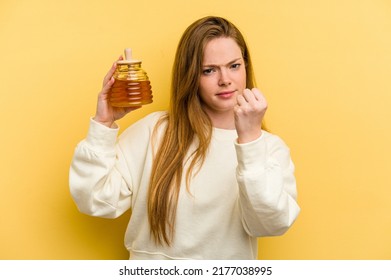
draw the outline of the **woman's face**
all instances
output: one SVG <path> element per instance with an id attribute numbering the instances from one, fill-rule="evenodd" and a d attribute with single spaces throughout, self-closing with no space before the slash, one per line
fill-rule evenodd
<path id="1" fill-rule="evenodd" d="M 203 61 L 203 67 L 200 79 L 200 87 L 199 91 L 200 97 L 203 102 L 205 111 L 209 114 L 224 113 L 232 111 L 237 102 L 237 95 L 242 93 L 246 86 L 246 74 L 245 63 L 240 49 L 237 43 L 231 38 L 225 37 L 221 37 L 210 40 L 205 46 Z"/>

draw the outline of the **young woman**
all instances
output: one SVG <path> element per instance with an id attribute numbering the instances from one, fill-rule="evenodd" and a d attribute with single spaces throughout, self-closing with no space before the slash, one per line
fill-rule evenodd
<path id="1" fill-rule="evenodd" d="M 186 29 L 179 43 L 173 67 L 171 101 L 168 112 L 155 112 L 140 120 L 128 128 L 117 138 L 118 128 L 114 122 L 136 108 L 116 108 L 109 105 L 108 94 L 114 80 L 112 76 L 116 67 L 115 63 L 104 79 L 102 90 L 99 94 L 96 114 L 91 120 L 87 137 L 76 148 L 70 171 L 70 185 L 71 193 L 80 211 L 90 215 L 115 219 L 130 208 L 132 213 L 125 236 L 125 244 L 131 259 L 257 259 L 257 237 L 283 234 L 293 224 L 300 210 L 296 200 L 296 186 L 293 165 L 288 148 L 280 138 L 262 129 L 261 125 L 268 105 L 263 95 L 255 86 L 250 55 L 242 34 L 232 23 L 221 17 L 207 17 L 196 21 Z"/>

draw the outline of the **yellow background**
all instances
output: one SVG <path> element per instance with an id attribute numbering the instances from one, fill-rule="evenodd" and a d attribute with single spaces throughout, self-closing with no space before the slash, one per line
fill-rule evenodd
<path id="1" fill-rule="evenodd" d="M 125 47 L 133 47 L 134 57 L 143 59 L 143 67 L 148 73 L 153 86 L 155 102 L 119 121 L 122 129 L 149 112 L 167 109 L 172 60 L 179 38 L 186 27 L 195 20 L 206 15 L 224 16 L 236 24 L 247 38 L 253 58 L 258 85 L 269 101 L 266 121 L 271 131 L 281 136 L 290 147 L 296 167 L 299 197 L 302 212 L 294 226 L 284 236 L 260 239 L 260 259 L 391 259 L 391 147 L 390 121 L 391 117 L 391 2 L 387 0 L 273 0 L 252 0 L 232 1 L 228 0 L 104 1 L 1 0 L 0 5 L 0 97 L 1 103 L 0 188 L 0 259 L 125 259 L 129 256 L 123 246 L 123 237 L 129 213 L 114 221 L 90 217 L 79 213 L 70 197 L 68 186 L 68 171 L 74 147 L 86 134 L 90 117 L 95 111 L 96 97 L 106 72 Z"/>

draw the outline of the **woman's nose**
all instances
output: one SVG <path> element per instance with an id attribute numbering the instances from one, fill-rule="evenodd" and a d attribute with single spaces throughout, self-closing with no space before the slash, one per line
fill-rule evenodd
<path id="1" fill-rule="evenodd" d="M 220 71 L 219 82 L 219 86 L 226 86 L 231 84 L 231 79 L 230 79 L 228 71 L 225 69 L 221 69 Z"/>

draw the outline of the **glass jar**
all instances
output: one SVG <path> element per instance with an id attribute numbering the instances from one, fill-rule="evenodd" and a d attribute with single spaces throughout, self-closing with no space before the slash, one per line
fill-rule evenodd
<path id="1" fill-rule="evenodd" d="M 125 49 L 125 59 L 123 60 L 117 61 L 117 67 L 113 76 L 115 80 L 109 94 L 109 102 L 114 107 L 130 107 L 139 106 L 152 103 L 152 92 L 150 82 L 146 72 L 141 67 L 141 61 L 139 60 L 132 59 L 131 49 Z"/>

